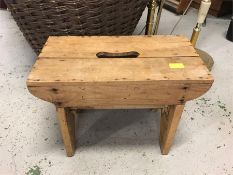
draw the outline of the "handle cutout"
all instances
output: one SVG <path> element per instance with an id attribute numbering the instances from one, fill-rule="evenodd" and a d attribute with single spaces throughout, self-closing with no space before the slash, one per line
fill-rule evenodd
<path id="1" fill-rule="evenodd" d="M 100 52 L 95 55 L 99 58 L 137 58 L 140 54 L 138 52 L 134 51 L 131 51 L 129 52 L 114 53 L 106 52 Z"/>

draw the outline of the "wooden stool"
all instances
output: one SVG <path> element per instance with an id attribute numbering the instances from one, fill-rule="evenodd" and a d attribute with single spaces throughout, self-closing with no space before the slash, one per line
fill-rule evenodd
<path id="1" fill-rule="evenodd" d="M 162 108 L 162 116 L 160 128 L 160 145 L 162 154 L 168 154 L 186 101 L 194 99 L 205 93 L 211 86 L 213 82 L 212 76 L 192 46 L 188 39 L 180 36 L 127 36 L 113 37 L 101 36 L 85 37 L 65 36 L 63 37 L 50 37 L 44 47 L 38 59 L 32 69 L 27 81 L 27 85 L 30 92 L 37 97 L 55 104 L 57 108 L 57 114 L 66 151 L 68 156 L 73 156 L 75 151 L 75 115 L 72 114 L 72 109 L 111 109 L 134 108 Z"/>

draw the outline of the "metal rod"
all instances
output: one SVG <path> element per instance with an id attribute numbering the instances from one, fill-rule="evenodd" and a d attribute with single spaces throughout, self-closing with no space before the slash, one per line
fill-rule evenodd
<path id="1" fill-rule="evenodd" d="M 145 34 L 147 35 L 151 35 L 153 34 L 154 20 L 155 11 L 157 6 L 157 4 L 156 0 L 150 0 L 149 4 L 148 5 L 148 11 L 147 18 L 146 29 Z"/>
<path id="2" fill-rule="evenodd" d="M 195 47 L 200 33 L 201 29 L 200 25 L 201 26 L 198 22 L 197 25 L 194 27 L 193 32 L 191 38 L 191 40 L 190 40 L 193 46 Z"/>
<path id="3" fill-rule="evenodd" d="M 155 35 L 157 35 L 158 31 L 158 29 L 160 21 L 162 11 L 165 1 L 166 0 L 161 0 L 159 6 L 156 19 L 155 24 L 154 30 L 153 33 Z"/>

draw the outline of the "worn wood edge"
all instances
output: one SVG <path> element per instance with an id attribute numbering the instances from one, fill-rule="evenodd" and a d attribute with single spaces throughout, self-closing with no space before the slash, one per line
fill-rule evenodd
<path id="1" fill-rule="evenodd" d="M 190 42 L 190 39 L 184 35 L 179 35 L 180 34 L 176 35 L 139 35 L 123 36 L 109 36 L 105 35 L 99 36 L 49 36 L 47 42 L 51 42 L 53 39 L 62 38 L 66 38 L 64 39 L 71 38 L 69 39 L 78 38 L 124 38 L 122 39 L 129 38 L 174 38 L 183 39 L 184 42 Z"/>
<path id="2" fill-rule="evenodd" d="M 120 109 L 118 110 L 123 109 L 160 109 L 164 107 L 164 105 L 153 105 L 150 104 L 146 105 L 131 105 L 123 106 L 117 105 L 109 107 L 111 106 L 97 106 L 93 107 L 89 106 L 79 108 L 81 107 L 79 106 L 72 106 L 68 108 L 77 109 L 101 109 L 105 110 L 106 108 L 106 110 L 113 109 L 117 110 Z"/>
<path id="3" fill-rule="evenodd" d="M 104 82 L 96 81 L 85 81 L 87 82 L 73 81 L 36 81 L 29 79 L 26 82 L 27 87 L 29 88 L 38 87 L 42 87 L 65 86 L 75 86 L 89 84 L 87 85 L 96 84 L 109 84 L 107 85 L 114 84 L 128 84 L 132 83 L 136 84 L 138 82 L 145 85 L 148 83 L 150 84 L 153 83 L 176 84 L 209 84 L 210 86 L 211 87 L 214 81 L 214 80 L 212 77 L 211 79 L 207 79 L 201 80 L 200 79 L 194 80 L 150 80 L 138 81 L 130 80 L 132 81 L 124 80 L 102 81 Z"/>
<path id="4" fill-rule="evenodd" d="M 164 57 L 160 56 L 150 57 L 141 57 L 141 56 L 137 58 L 106 58 L 109 59 L 115 59 L 113 60 L 120 59 L 152 59 L 167 58 L 183 58 L 187 57 L 194 58 L 200 58 L 200 57 L 197 52 L 197 55 L 191 56 L 184 55 L 174 56 L 170 56 Z M 88 58 L 82 57 L 64 57 L 66 58 L 62 57 L 56 57 L 38 56 L 37 60 L 38 59 L 52 59 L 50 58 L 60 60 L 76 59 L 86 59 L 90 60 L 95 59 L 104 59 L 102 58 L 95 57 L 91 58 L 87 57 Z"/>

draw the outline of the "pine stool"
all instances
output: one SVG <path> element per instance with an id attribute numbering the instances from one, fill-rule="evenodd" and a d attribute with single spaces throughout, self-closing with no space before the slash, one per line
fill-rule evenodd
<path id="1" fill-rule="evenodd" d="M 212 76 L 196 52 L 187 38 L 179 36 L 98 36 L 86 37 L 70 36 L 54 37 L 49 38 L 32 69 L 27 81 L 27 85 L 30 92 L 36 97 L 55 104 L 57 109 L 57 114 L 67 156 L 73 156 L 75 151 L 75 115 L 72 114 L 72 109 L 111 109 L 134 108 L 161 108 L 160 141 L 160 145 L 162 154 L 168 154 L 170 148 L 186 101 L 194 99 L 205 93 L 211 86 L 213 82 Z"/>

